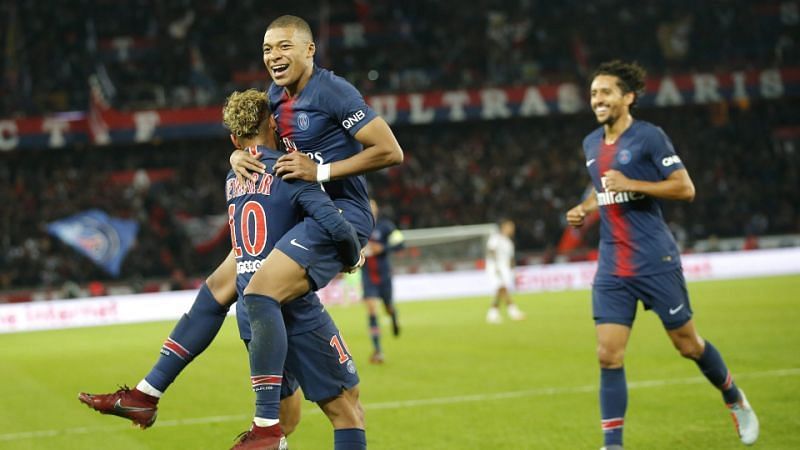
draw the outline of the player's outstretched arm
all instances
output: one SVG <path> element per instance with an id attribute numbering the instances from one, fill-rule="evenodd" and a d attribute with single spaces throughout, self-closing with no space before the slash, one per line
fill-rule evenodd
<path id="1" fill-rule="evenodd" d="M 321 188 L 319 184 L 303 183 L 294 198 L 311 217 L 315 220 L 329 233 L 336 244 L 338 252 L 345 264 L 349 267 L 357 266 L 361 258 L 361 246 L 354 228 L 343 216 L 330 198 Z"/>
<path id="2" fill-rule="evenodd" d="M 605 187 L 607 191 L 620 192 L 638 192 L 653 197 L 671 200 L 693 201 L 695 194 L 695 189 L 692 181 L 686 169 L 678 169 L 669 174 L 665 180 L 654 182 L 630 179 L 620 172 L 615 170 L 611 170 L 604 173 L 605 183 Z"/>

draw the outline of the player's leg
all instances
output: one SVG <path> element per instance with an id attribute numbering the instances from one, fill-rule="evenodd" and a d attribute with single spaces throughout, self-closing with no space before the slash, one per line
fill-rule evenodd
<path id="1" fill-rule="evenodd" d="M 368 322 L 369 332 L 373 348 L 373 352 L 369 359 L 370 363 L 376 364 L 380 364 L 384 362 L 383 352 L 381 346 L 381 332 L 377 314 L 379 299 L 375 297 L 366 297 L 364 300 L 368 314 Z"/>
<path id="2" fill-rule="evenodd" d="M 597 345 L 597 356 L 601 371 L 600 388 L 601 427 L 604 434 L 604 445 L 610 449 L 614 445 L 622 446 L 622 437 L 625 415 L 627 407 L 627 386 L 624 367 L 624 353 L 630 334 L 630 327 L 626 325 L 608 323 L 596 325 Z"/>
<path id="3" fill-rule="evenodd" d="M 393 299 L 393 287 L 391 279 L 387 279 L 380 287 L 380 297 L 383 303 L 386 313 L 391 317 L 393 334 L 396 338 L 400 333 L 400 328 L 397 309 Z"/>
<path id="4" fill-rule="evenodd" d="M 295 374 L 307 400 L 317 403 L 332 423 L 334 431 L 335 450 L 361 450 L 366 448 L 366 437 L 364 429 L 364 413 L 359 400 L 359 378 L 351 353 L 333 321 L 329 317 L 325 324 L 311 331 L 289 337 L 290 345 L 286 360 L 286 371 Z"/>
<path id="5" fill-rule="evenodd" d="M 207 279 L 205 284 L 201 287 L 191 308 L 179 321 L 162 346 L 160 356 L 148 374 L 137 385 L 135 389 L 122 388 L 112 394 L 97 394 L 79 393 L 79 400 L 101 413 L 115 415 L 131 419 L 137 425 L 143 428 L 151 426 L 156 421 L 158 400 L 186 366 L 209 346 L 217 334 L 223 323 L 230 305 L 236 301 L 236 268 L 234 256 L 230 254 Z"/>
<path id="6" fill-rule="evenodd" d="M 486 319 L 487 323 L 493 324 L 497 324 L 502 323 L 502 318 L 499 307 L 502 299 L 504 295 L 507 290 L 503 283 L 495 277 L 494 282 L 496 287 L 495 294 L 494 298 L 490 307 L 487 312 Z"/>
<path id="7" fill-rule="evenodd" d="M 600 392 L 601 428 L 603 432 L 605 449 L 622 448 L 624 420 L 627 407 L 627 385 L 624 367 L 624 354 L 630 334 L 630 330 L 635 317 L 637 299 L 626 288 L 622 279 L 611 276 L 597 276 L 595 280 L 592 292 L 593 313 L 596 326 L 597 356 L 600 367 Z"/>
<path id="8" fill-rule="evenodd" d="M 289 395 L 282 398 L 280 403 L 279 418 L 282 429 L 285 436 L 289 436 L 297 427 L 301 418 L 301 405 L 302 399 L 301 390 L 299 388 Z"/>
<path id="9" fill-rule="evenodd" d="M 751 444 L 758 438 L 758 419 L 741 391 L 736 385 L 721 355 L 714 345 L 699 336 L 692 318 L 692 311 L 684 277 L 680 268 L 673 271 L 642 278 L 644 282 L 642 288 L 642 299 L 647 298 L 651 304 L 652 309 L 658 314 L 673 344 L 683 357 L 693 360 L 712 385 L 719 389 L 726 404 L 730 408 L 738 432 L 743 442 Z"/>
<path id="10" fill-rule="evenodd" d="M 359 400 L 359 389 L 358 386 L 345 390 L 337 396 L 317 403 L 333 425 L 334 431 L 334 450 L 366 450 L 366 439 L 363 409 Z"/>

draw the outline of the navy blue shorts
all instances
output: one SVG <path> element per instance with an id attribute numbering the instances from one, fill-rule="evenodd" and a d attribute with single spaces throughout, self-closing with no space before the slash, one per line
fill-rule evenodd
<path id="1" fill-rule="evenodd" d="M 327 324 L 308 332 L 288 337 L 288 350 L 285 365 L 285 372 L 291 376 L 303 390 L 305 398 L 310 401 L 319 402 L 337 396 L 346 389 L 350 389 L 358 385 L 359 379 L 353 358 L 334 322 L 330 320 Z M 286 392 L 294 392 L 291 386 L 287 386 Z M 292 383 L 286 376 L 283 384 Z"/>
<path id="2" fill-rule="evenodd" d="M 368 275 L 362 272 L 362 278 L 363 298 L 380 298 L 387 307 L 393 305 L 393 290 L 391 278 L 384 279 L 382 282 L 376 284 L 370 280 Z"/>
<path id="3" fill-rule="evenodd" d="M 346 265 L 340 258 L 335 245 L 330 236 L 313 218 L 307 217 L 284 235 L 278 242 L 275 247 L 287 255 L 305 269 L 312 285 L 310 290 L 315 291 L 326 286 Z M 366 227 L 354 225 L 358 235 L 361 245 L 365 245 L 372 230 L 360 229 Z"/>
<path id="4" fill-rule="evenodd" d="M 287 356 L 284 365 L 283 379 L 281 389 L 281 400 L 295 394 L 298 387 L 302 388 L 305 398 L 313 402 L 319 402 L 337 396 L 346 389 L 350 389 L 359 384 L 359 379 L 354 361 L 348 348 L 334 322 L 331 320 L 325 324 L 309 332 L 288 336 Z M 245 346 L 249 348 L 249 340 L 244 340 Z"/>
<path id="5" fill-rule="evenodd" d="M 652 309 L 660 318 L 665 328 L 671 330 L 681 327 L 692 318 L 692 311 L 682 270 L 679 268 L 672 271 L 646 276 L 622 277 L 610 275 L 599 275 L 595 277 L 592 293 L 593 316 L 596 324 L 611 323 L 632 326 L 637 311 L 637 301 L 641 300 L 646 309 Z"/>

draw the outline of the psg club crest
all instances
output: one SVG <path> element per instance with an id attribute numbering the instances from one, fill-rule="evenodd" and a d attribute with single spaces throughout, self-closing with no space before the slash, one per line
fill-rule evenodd
<path id="1" fill-rule="evenodd" d="M 308 129 L 309 127 L 310 121 L 308 115 L 305 113 L 300 113 L 297 118 L 297 124 L 299 128 L 299 129 L 304 131 Z"/>
<path id="2" fill-rule="evenodd" d="M 48 232 L 91 260 L 98 266 L 115 277 L 119 275 L 122 262 L 133 245 L 138 229 L 138 224 L 132 220 L 114 218 L 99 210 L 88 210 L 63 219 L 48 223 Z"/>
<path id="3" fill-rule="evenodd" d="M 617 159 L 620 164 L 625 165 L 629 163 L 631 161 L 632 157 L 631 152 L 627 149 L 623 149 L 617 154 Z"/>

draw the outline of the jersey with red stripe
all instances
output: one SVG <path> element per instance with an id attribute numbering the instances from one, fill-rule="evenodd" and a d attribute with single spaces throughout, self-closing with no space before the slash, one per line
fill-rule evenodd
<path id="1" fill-rule="evenodd" d="M 587 169 L 591 177 L 599 205 L 601 219 L 598 274 L 609 274 L 619 276 L 647 275 L 668 271 L 680 267 L 680 257 L 678 247 L 663 217 L 659 200 L 640 193 L 630 192 L 614 192 L 606 190 L 603 175 L 608 170 L 618 170 L 631 179 L 655 182 L 664 180 L 673 172 L 684 167 L 670 140 L 661 128 L 647 122 L 637 120 L 612 144 L 605 144 L 603 126 L 592 132 L 582 141 Z"/>
<path id="2" fill-rule="evenodd" d="M 320 165 L 346 159 L 362 151 L 363 147 L 353 136 L 378 115 L 368 106 L 359 92 L 352 84 L 328 70 L 314 67 L 312 76 L 305 87 L 295 97 L 289 97 L 284 88 L 273 83 L 268 92 L 270 102 L 281 140 L 287 151 L 302 151 Z M 347 219 L 358 229 L 361 221 L 347 213 L 353 206 L 368 214 L 369 230 L 362 234 L 367 237 L 373 226 L 365 176 L 359 175 L 324 183 L 325 190 L 340 208 L 344 210 Z"/>

